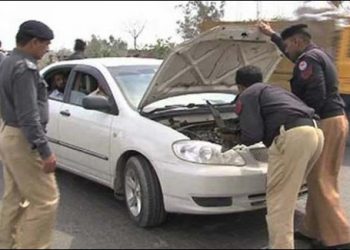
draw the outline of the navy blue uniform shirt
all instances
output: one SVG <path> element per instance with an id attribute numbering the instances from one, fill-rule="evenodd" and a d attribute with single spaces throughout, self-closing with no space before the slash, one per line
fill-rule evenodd
<path id="1" fill-rule="evenodd" d="M 290 121 L 299 117 L 302 118 L 313 118 L 315 113 L 313 109 L 304 104 L 298 97 L 286 90 L 278 87 L 263 83 L 256 83 L 243 91 L 237 99 L 236 108 L 236 112 L 239 117 L 241 131 L 240 140 L 241 143 L 248 146 L 262 141 L 268 147 L 271 145 L 274 139 L 279 133 L 280 127 Z"/>
<path id="2" fill-rule="evenodd" d="M 292 92 L 308 105 L 314 109 L 321 119 L 324 119 L 336 116 L 344 113 L 345 104 L 339 93 L 338 88 L 339 83 L 335 64 L 333 62 L 331 57 L 320 48 L 314 44 L 310 44 L 299 57 L 295 62 L 295 66 L 293 72 L 293 77 L 290 81 Z M 270 38 L 288 58 L 288 56 L 285 52 L 283 41 L 276 33 Z"/>

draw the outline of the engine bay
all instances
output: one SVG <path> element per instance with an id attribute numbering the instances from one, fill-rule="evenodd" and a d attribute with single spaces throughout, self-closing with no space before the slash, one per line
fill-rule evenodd
<path id="1" fill-rule="evenodd" d="M 164 115 L 158 116 L 153 116 L 152 119 L 164 125 L 168 126 L 177 131 L 183 134 L 192 140 L 198 140 L 205 141 L 213 143 L 224 146 L 225 143 L 223 139 L 217 131 L 218 126 L 217 122 L 214 118 L 213 114 L 209 111 L 202 113 L 188 112 L 174 112 L 168 113 Z M 259 143 L 254 146 L 248 147 L 241 145 L 237 145 L 242 149 L 248 150 L 256 161 L 263 162 L 267 163 L 267 150 L 265 146 Z M 236 114 L 230 110 L 225 112 L 220 112 L 220 115 L 226 127 L 234 129 L 239 129 L 239 122 L 238 118 Z"/>
<path id="2" fill-rule="evenodd" d="M 171 127 L 173 128 L 187 136 L 191 139 L 194 140 L 202 140 L 222 145 L 223 141 L 219 134 L 216 131 L 217 126 L 214 120 L 210 121 L 194 123 L 189 123 L 186 121 L 183 122 L 180 127 L 174 126 L 176 127 Z M 235 122 L 232 120 L 230 120 L 225 122 L 228 127 L 232 127 L 236 126 Z"/>
<path id="3" fill-rule="evenodd" d="M 222 145 L 223 140 L 217 132 L 218 127 L 216 122 L 212 114 L 205 114 L 181 115 L 176 116 L 176 115 L 170 117 L 159 119 L 153 119 L 155 120 L 167 126 L 168 126 L 181 133 L 193 140 L 201 140 Z M 232 113 L 223 113 L 221 114 L 226 126 L 233 129 L 238 127 L 238 121 L 237 117 L 235 113 L 231 112 Z"/>

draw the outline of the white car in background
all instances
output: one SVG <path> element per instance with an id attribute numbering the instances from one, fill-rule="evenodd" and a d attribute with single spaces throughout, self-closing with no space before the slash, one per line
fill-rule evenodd
<path id="1" fill-rule="evenodd" d="M 52 147 L 58 158 L 59 167 L 112 188 L 117 198 L 125 198 L 127 207 L 131 217 L 140 227 L 157 226 L 164 221 L 167 213 L 210 214 L 219 214 L 253 210 L 265 207 L 265 187 L 267 167 L 267 156 L 266 149 L 261 143 L 250 147 L 240 145 L 221 154 L 221 140 L 215 132 L 216 124 L 206 103 L 207 99 L 219 110 L 227 125 L 232 125 L 235 117 L 233 101 L 235 99 L 236 87 L 234 82 L 236 69 L 248 64 L 256 65 L 262 68 L 264 79 L 268 79 L 280 60 L 281 56 L 275 46 L 271 43 L 255 29 L 243 29 L 231 27 L 217 27 L 188 42 L 181 44 L 164 60 L 133 58 L 110 58 L 88 59 L 55 63 L 43 69 L 41 73 L 50 86 L 50 91 L 54 90 L 53 76 L 58 73 L 63 73 L 67 80 L 63 100 L 50 99 L 50 122 L 48 126 L 48 136 Z M 88 96 L 98 87 L 106 92 L 106 96 Z"/>

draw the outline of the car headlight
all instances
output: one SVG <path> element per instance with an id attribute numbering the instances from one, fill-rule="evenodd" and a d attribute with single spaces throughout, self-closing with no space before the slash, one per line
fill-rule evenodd
<path id="1" fill-rule="evenodd" d="M 187 161 L 195 163 L 207 164 L 214 165 L 225 165 L 244 166 L 246 163 L 242 156 L 234 150 L 229 150 L 224 153 L 221 152 L 221 146 L 213 143 L 202 141 L 186 140 L 178 141 L 173 144 L 173 150 L 176 156 L 181 159 Z"/>

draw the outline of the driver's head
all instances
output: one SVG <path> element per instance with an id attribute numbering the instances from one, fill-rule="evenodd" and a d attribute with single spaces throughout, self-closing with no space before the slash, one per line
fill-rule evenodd
<path id="1" fill-rule="evenodd" d="M 54 75 L 53 79 L 55 87 L 61 92 L 63 93 L 64 92 L 65 84 L 66 84 L 65 82 L 65 78 L 63 74 L 62 73 L 58 73 Z"/>

